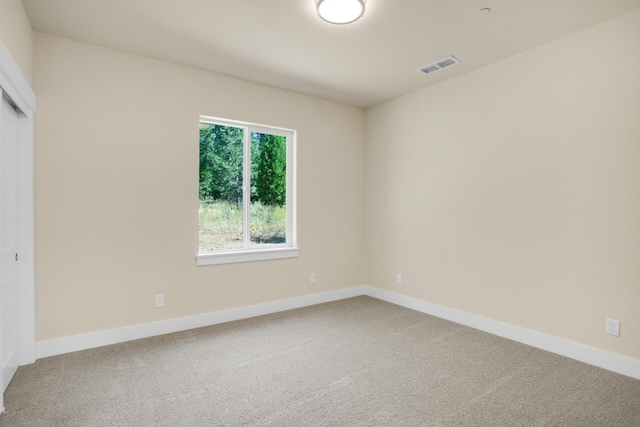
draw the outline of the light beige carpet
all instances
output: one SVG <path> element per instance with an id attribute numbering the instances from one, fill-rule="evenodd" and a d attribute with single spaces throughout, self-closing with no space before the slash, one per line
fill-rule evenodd
<path id="1" fill-rule="evenodd" d="M 640 381 L 368 297 L 360 297 L 231 323 L 42 359 L 32 365 L 21 367 L 4 395 L 7 413 L 0 417 L 1 427 L 20 426 L 389 426 L 640 426 Z"/>

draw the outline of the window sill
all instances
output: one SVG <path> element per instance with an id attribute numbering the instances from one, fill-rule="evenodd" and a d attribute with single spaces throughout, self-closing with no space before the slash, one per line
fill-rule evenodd
<path id="1" fill-rule="evenodd" d="M 300 249 L 296 247 L 287 247 L 285 248 L 262 249 L 254 250 L 235 251 L 220 253 L 202 253 L 197 255 L 197 266 L 245 262 L 298 257 Z"/>

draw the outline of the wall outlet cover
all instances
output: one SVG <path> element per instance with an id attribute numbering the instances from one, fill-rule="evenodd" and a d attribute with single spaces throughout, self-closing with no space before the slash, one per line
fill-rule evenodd
<path id="1" fill-rule="evenodd" d="M 606 333 L 610 335 L 617 336 L 619 336 L 619 320 L 611 319 L 606 319 Z"/>

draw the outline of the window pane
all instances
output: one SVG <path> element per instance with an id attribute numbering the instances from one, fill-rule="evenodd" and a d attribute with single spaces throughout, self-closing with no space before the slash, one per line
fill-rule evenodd
<path id="1" fill-rule="evenodd" d="M 251 136 L 251 192 L 250 215 L 250 239 L 252 244 L 257 245 L 280 244 L 286 243 L 286 153 L 287 144 L 286 137 L 282 136 L 253 132 Z"/>
<path id="2" fill-rule="evenodd" d="M 244 132 L 242 128 L 200 122 L 200 179 L 199 183 L 200 215 L 200 252 L 213 252 L 237 249 L 243 249 L 243 154 Z"/>

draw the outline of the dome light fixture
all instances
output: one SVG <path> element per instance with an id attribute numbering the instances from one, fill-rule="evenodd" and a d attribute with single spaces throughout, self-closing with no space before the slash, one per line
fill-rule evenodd
<path id="1" fill-rule="evenodd" d="M 365 0 L 316 0 L 316 9 L 319 16 L 324 21 L 334 24 L 348 24 L 357 20 L 364 15 L 365 7 Z"/>

